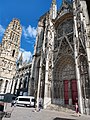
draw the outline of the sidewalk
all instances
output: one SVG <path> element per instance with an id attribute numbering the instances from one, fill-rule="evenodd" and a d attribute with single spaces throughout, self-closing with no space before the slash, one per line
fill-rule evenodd
<path id="1" fill-rule="evenodd" d="M 5 118 L 4 116 L 3 120 L 8 120 L 6 119 L 11 120 L 90 120 L 90 116 L 86 115 L 82 115 L 78 117 L 75 112 L 70 112 L 72 113 L 68 112 L 65 112 L 52 110 L 42 109 L 38 112 L 34 112 L 34 108 L 24 107 L 19 107 L 15 106 L 17 107 L 13 107 L 13 111 L 10 118 Z M 12 107 L 11 109 L 10 104 L 6 105 L 8 106 L 8 111 L 10 109 L 11 111 Z"/>
<path id="2" fill-rule="evenodd" d="M 74 112 L 72 113 L 59 111 L 59 112 L 51 110 L 53 111 L 51 111 L 43 110 L 43 112 L 46 111 L 44 112 L 51 114 L 49 115 L 54 116 L 52 115 L 53 113 L 55 118 L 53 119 L 51 120 L 90 120 L 90 115 L 86 115 L 82 114 L 79 116 Z M 56 116 L 57 117 L 55 117 L 55 116 Z"/>

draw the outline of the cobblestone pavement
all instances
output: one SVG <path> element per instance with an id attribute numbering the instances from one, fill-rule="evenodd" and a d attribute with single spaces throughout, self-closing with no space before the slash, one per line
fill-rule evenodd
<path id="1" fill-rule="evenodd" d="M 15 106 L 17 107 L 10 107 L 10 106 L 6 108 L 9 108 L 5 111 L 11 112 L 12 111 L 11 117 L 9 118 L 4 117 L 2 120 L 90 120 L 90 116 L 85 115 L 77 116 L 73 111 L 72 113 L 68 112 L 62 112 L 46 110 L 43 109 L 38 112 L 34 111 L 34 108 L 25 107 L 21 107 Z"/>

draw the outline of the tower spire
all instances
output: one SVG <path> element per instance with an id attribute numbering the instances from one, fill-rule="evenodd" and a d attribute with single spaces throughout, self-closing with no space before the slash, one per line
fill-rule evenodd
<path id="1" fill-rule="evenodd" d="M 56 0 L 52 0 L 51 8 L 50 11 L 50 15 L 52 19 L 55 19 L 57 15 L 57 9 Z"/>

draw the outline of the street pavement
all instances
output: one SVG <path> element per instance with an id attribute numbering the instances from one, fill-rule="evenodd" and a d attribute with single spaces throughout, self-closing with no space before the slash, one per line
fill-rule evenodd
<path id="1" fill-rule="evenodd" d="M 48 110 L 42 109 L 39 111 L 35 111 L 35 110 L 34 108 L 26 107 L 20 107 L 18 106 L 14 107 L 10 107 L 10 105 L 7 105 L 6 109 L 7 113 L 11 113 L 11 117 L 9 118 L 5 117 L 4 116 L 2 120 L 90 120 L 90 116 L 87 115 L 83 115 L 79 116 L 74 112 L 65 112 L 52 110 Z"/>

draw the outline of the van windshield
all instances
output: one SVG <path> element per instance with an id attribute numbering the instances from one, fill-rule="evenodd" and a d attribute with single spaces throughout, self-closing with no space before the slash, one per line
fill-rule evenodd
<path id="1" fill-rule="evenodd" d="M 26 101 L 30 102 L 30 99 L 28 98 L 19 98 L 19 101 Z"/>
<path id="2" fill-rule="evenodd" d="M 4 95 L 0 95 L 0 101 L 4 101 Z"/>

